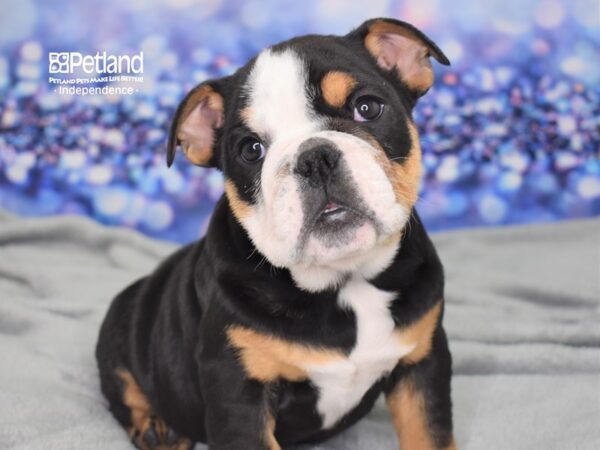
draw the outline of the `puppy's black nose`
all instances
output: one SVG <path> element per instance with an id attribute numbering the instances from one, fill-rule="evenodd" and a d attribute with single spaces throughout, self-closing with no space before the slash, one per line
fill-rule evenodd
<path id="1" fill-rule="evenodd" d="M 317 187 L 324 186 L 329 182 L 341 156 L 340 151 L 328 144 L 322 144 L 305 151 L 299 157 L 294 172 L 307 180 L 312 186 Z"/>

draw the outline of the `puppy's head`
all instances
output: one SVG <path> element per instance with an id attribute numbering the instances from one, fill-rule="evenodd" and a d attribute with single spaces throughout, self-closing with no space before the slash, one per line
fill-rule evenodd
<path id="1" fill-rule="evenodd" d="M 234 214 L 260 252 L 275 266 L 289 268 L 298 285 L 309 290 L 319 290 L 335 284 L 347 273 L 358 270 L 371 277 L 390 263 L 417 197 L 421 168 L 421 153 L 418 135 L 410 114 L 415 103 L 434 83 L 430 57 L 447 66 L 448 59 L 431 40 L 409 24 L 391 19 L 375 19 L 367 22 L 346 36 L 307 36 L 293 39 L 265 50 L 230 77 L 205 82 L 190 92 L 179 106 L 171 131 L 168 149 L 168 163 L 172 164 L 177 144 L 193 164 L 218 167 L 225 175 L 225 193 Z"/>

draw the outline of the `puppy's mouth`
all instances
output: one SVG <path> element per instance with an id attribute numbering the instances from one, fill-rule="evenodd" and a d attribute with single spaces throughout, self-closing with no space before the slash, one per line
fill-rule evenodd
<path id="1" fill-rule="evenodd" d="M 364 212 L 360 209 L 350 205 L 346 202 L 327 198 L 314 210 L 311 220 L 309 220 L 305 229 L 306 234 L 316 234 L 321 236 L 332 235 L 344 232 L 347 229 L 356 227 L 371 219 L 368 213 Z"/>
<path id="2" fill-rule="evenodd" d="M 329 222 L 342 219 L 346 216 L 348 212 L 348 208 L 333 201 L 328 201 L 322 209 L 318 216 L 317 221 L 325 222 Z"/>

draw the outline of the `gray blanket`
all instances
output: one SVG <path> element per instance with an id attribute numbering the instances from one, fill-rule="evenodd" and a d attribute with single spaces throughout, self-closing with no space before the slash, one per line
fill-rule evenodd
<path id="1" fill-rule="evenodd" d="M 434 235 L 434 239 L 447 270 L 447 310 L 445 321 L 454 358 L 453 392 L 457 443 L 460 449 L 600 449 L 600 220 L 590 220 L 558 224 L 483 230 L 467 230 Z M 22 219 L 0 214 L 0 449 L 131 449 L 125 434 L 108 412 L 100 391 L 93 353 L 99 325 L 115 292 L 151 269 L 175 247 L 126 230 L 105 228 L 83 218 L 63 217 L 40 219 Z M 340 436 L 313 449 L 397 449 L 394 433 L 382 403 L 365 420 Z"/>

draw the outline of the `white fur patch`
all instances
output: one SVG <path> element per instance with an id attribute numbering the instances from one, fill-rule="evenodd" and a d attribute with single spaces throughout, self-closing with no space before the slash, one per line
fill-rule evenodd
<path id="1" fill-rule="evenodd" d="M 288 140 L 294 135 L 309 134 L 317 129 L 320 122 L 312 117 L 306 94 L 306 72 L 305 65 L 299 57 L 291 50 L 276 53 L 271 50 L 265 50 L 257 58 L 247 83 L 246 89 L 249 94 L 250 101 L 248 106 L 252 111 L 250 126 L 259 134 L 275 141 Z"/>
<path id="2" fill-rule="evenodd" d="M 356 345 L 346 360 L 306 368 L 311 380 L 320 392 L 317 408 L 322 417 L 324 428 L 331 428 L 342 417 L 358 404 L 368 389 L 378 380 L 393 369 L 401 358 L 412 351 L 416 344 L 408 346 L 401 344 L 398 338 L 394 336 L 394 323 L 388 307 L 395 294 L 377 289 L 362 278 L 355 276 L 340 290 L 338 300 L 341 305 L 352 309 L 355 313 L 357 325 L 357 336 Z"/>

